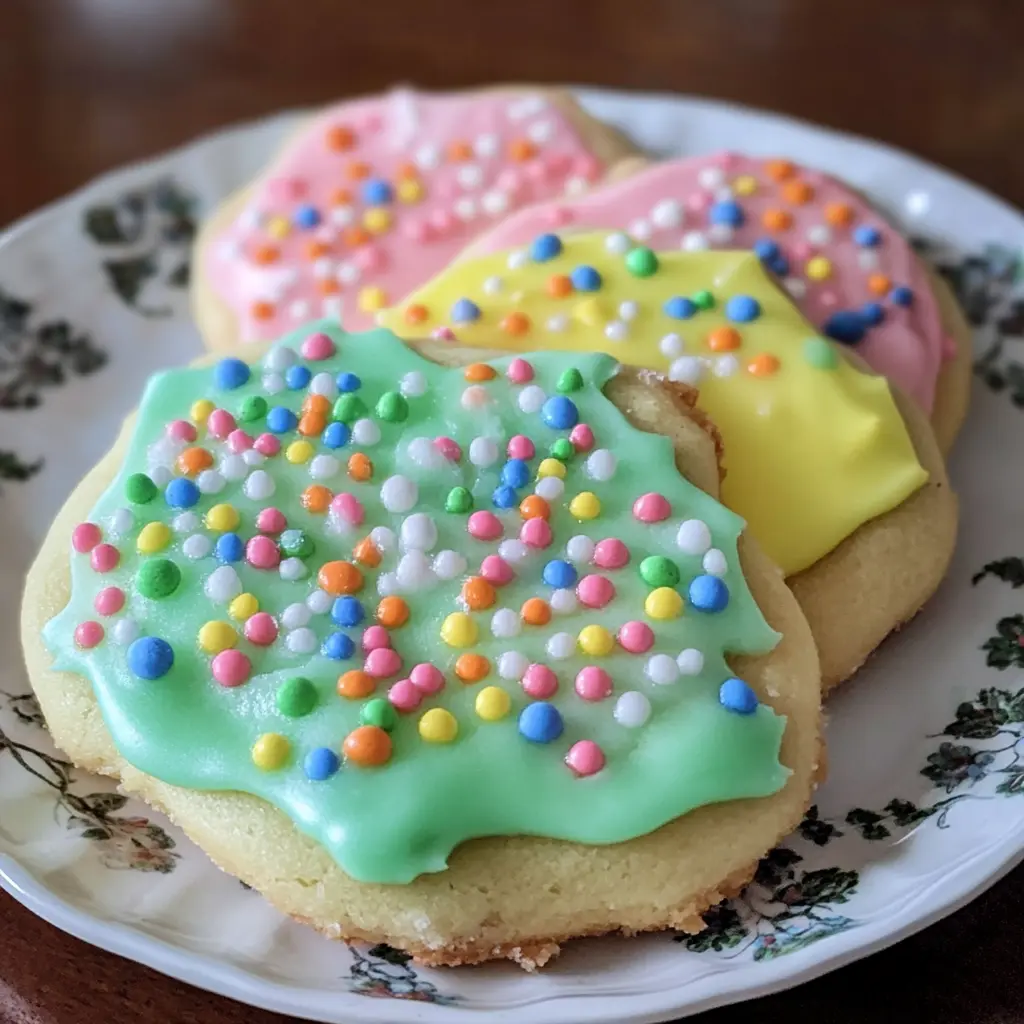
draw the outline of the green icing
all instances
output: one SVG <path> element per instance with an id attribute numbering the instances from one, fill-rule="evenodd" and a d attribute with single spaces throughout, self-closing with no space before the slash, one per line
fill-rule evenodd
<path id="1" fill-rule="evenodd" d="M 343 469 L 354 442 L 333 452 L 342 466 L 337 476 L 315 482 L 359 496 L 366 510 L 365 524 L 345 534 L 327 528 L 327 517 L 305 511 L 297 499 L 311 481 L 310 467 L 275 456 L 258 467 L 275 481 L 276 493 L 264 502 L 248 498 L 236 479 L 192 508 L 198 522 L 157 555 L 138 554 L 134 540 L 147 521 L 175 522 L 162 492 L 149 504 L 126 513 L 126 484 L 139 471 L 157 475 L 152 459 L 173 467 L 163 429 L 170 420 L 188 418 L 193 401 L 206 397 L 227 409 L 256 409 L 264 387 L 259 371 L 232 392 L 217 391 L 211 368 L 167 372 L 150 380 L 122 469 L 89 514 L 122 553 L 116 570 L 97 575 L 85 555 L 71 553 L 72 596 L 68 606 L 44 630 L 57 667 L 89 677 L 117 747 L 132 765 L 171 784 L 197 789 L 242 791 L 265 798 L 328 849 L 348 875 L 365 882 L 406 883 L 422 873 L 442 870 L 454 847 L 473 836 L 532 834 L 591 844 L 624 842 L 705 804 L 775 793 L 789 775 L 777 760 L 785 721 L 764 705 L 749 717 L 728 711 L 718 701 L 719 684 L 731 675 L 722 652 L 756 653 L 776 643 L 739 573 L 736 544 L 742 521 L 677 474 L 669 440 L 635 430 L 600 391 L 617 366 L 609 356 L 547 352 L 528 356 L 538 385 L 550 396 L 567 373 L 577 368 L 584 382 L 571 398 L 602 446 L 618 455 L 617 469 L 608 483 L 590 479 L 582 453 L 566 463 L 565 495 L 551 505 L 555 543 L 516 566 L 516 580 L 499 589 L 495 608 L 473 613 L 481 638 L 472 650 L 490 658 L 493 670 L 483 682 L 464 685 L 452 671 L 459 653 L 439 640 L 442 620 L 459 607 L 463 575 L 405 595 L 410 621 L 391 633 L 407 673 L 415 663 L 431 661 L 445 673 L 446 687 L 410 713 L 395 714 L 383 698 L 397 677 L 379 682 L 371 699 L 349 701 L 335 691 L 339 674 L 362 665 L 360 631 L 373 622 L 376 578 L 394 571 L 400 552 L 388 550 L 378 568 L 363 567 L 365 621 L 357 628 L 336 627 L 328 614 L 314 614 L 307 626 L 319 643 L 339 628 L 356 643 L 348 661 L 289 651 L 284 626 L 276 642 L 263 648 L 245 640 L 240 622 L 238 647 L 253 660 L 251 680 L 233 689 L 217 685 L 196 636 L 204 622 L 229 619 L 227 604 L 206 597 L 204 583 L 219 565 L 213 553 L 193 558 L 219 536 L 201 523 L 212 505 L 230 502 L 242 516 L 236 532 L 247 541 L 260 508 L 273 504 L 316 546 L 292 545 L 308 562 L 305 579 L 234 562 L 243 586 L 275 617 L 316 590 L 319 565 L 349 555 L 375 525 L 399 531 L 404 516 L 385 512 L 379 501 L 381 482 L 399 472 L 419 485 L 415 511 L 431 514 L 439 535 L 436 548 L 464 553 L 471 574 L 497 545 L 469 538 L 464 515 L 445 510 L 454 489 L 467 488 L 477 509 L 490 509 L 505 458 L 481 470 L 467 458 L 473 437 L 492 437 L 502 451 L 509 436 L 525 434 L 537 444 L 532 472 L 549 450 L 566 459 L 568 431 L 550 429 L 537 412 L 522 412 L 504 372 L 511 358 L 492 361 L 499 377 L 483 385 L 492 399 L 482 407 L 463 408 L 464 375 L 423 360 L 384 330 L 346 336 L 328 321 L 310 327 L 331 335 L 339 349 L 329 360 L 309 364 L 313 373 L 351 371 L 362 380 L 359 393 L 339 399 L 334 416 L 354 420 L 394 390 L 402 374 L 418 369 L 427 389 L 407 398 L 408 418 L 376 420 L 382 439 L 365 449 L 375 465 L 372 481 L 356 484 Z M 704 521 L 727 561 L 728 609 L 715 615 L 688 608 L 678 620 L 649 622 L 657 637 L 652 651 L 554 660 L 544 648 L 552 634 L 599 623 L 614 633 L 627 620 L 644 620 L 643 601 L 650 589 L 638 567 L 653 564 L 657 581 L 671 575 L 661 557 L 678 569 L 680 593 L 701 570 L 701 557 L 683 552 L 675 543 L 679 522 L 690 517 Z M 518 609 L 530 597 L 551 595 L 540 572 L 575 535 L 621 538 L 630 548 L 630 564 L 608 572 L 618 596 L 603 609 L 556 613 L 547 627 L 527 626 L 512 640 L 492 637 L 489 624 L 496 608 Z M 560 680 L 553 702 L 564 717 L 564 733 L 551 744 L 527 742 L 517 731 L 517 717 L 530 700 L 517 682 L 499 678 L 498 657 L 509 650 L 552 667 Z M 381 768 L 346 763 L 327 781 L 310 781 L 302 769 L 306 753 L 321 746 L 341 754 L 342 740 L 361 723 L 389 729 L 394 753 Z M 141 680 L 129 672 L 124 640 L 131 619 L 145 635 L 164 637 L 175 648 L 174 666 L 161 679 Z M 98 591 L 114 584 L 128 595 L 124 611 L 103 620 L 107 637 L 91 651 L 76 648 L 72 632 L 82 620 L 99 618 L 92 605 Z M 701 650 L 704 668 L 669 685 L 654 685 L 643 672 L 651 654 Z M 449 435 L 462 445 L 462 462 L 422 466 L 409 455 L 410 441 Z M 582 738 L 599 742 L 608 761 L 598 774 L 579 779 L 563 763 L 568 747 Z M 444 706 L 458 720 L 458 739 L 448 744 L 423 742 L 416 727 L 423 712 Z M 615 693 L 604 701 L 584 702 L 572 688 L 577 671 L 591 663 L 610 673 Z M 289 740 L 292 753 L 277 771 L 258 768 L 249 754 L 257 738 L 278 732 Z M 634 498 L 655 488 L 672 502 L 672 517 L 656 525 L 639 524 L 630 514 Z M 627 729 L 612 716 L 618 696 L 640 690 L 652 709 L 644 726 Z M 484 721 L 473 708 L 483 686 L 500 686 L 511 696 L 512 712 L 498 722 Z M 151 598 L 140 584 L 163 558 L 180 568 L 180 582 L 171 594 Z M 577 524 L 566 510 L 571 497 L 588 489 L 599 496 L 600 518 Z M 285 391 L 267 397 L 298 414 L 306 391 Z M 518 511 L 495 509 L 513 537 L 519 530 Z M 221 461 L 224 443 L 199 437 Z M 297 351 L 306 331 L 278 343 Z"/>

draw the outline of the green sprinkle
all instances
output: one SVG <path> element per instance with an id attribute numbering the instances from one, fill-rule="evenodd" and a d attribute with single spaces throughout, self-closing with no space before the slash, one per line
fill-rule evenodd
<path id="1" fill-rule="evenodd" d="M 376 415 L 385 422 L 399 423 L 403 422 L 408 418 L 409 410 L 408 402 L 400 393 L 393 391 L 383 393 L 376 406 Z"/>
<path id="2" fill-rule="evenodd" d="M 318 703 L 318 695 L 315 687 L 309 679 L 302 677 L 291 677 L 284 682 L 277 691 L 276 700 L 278 710 L 284 715 L 291 718 L 301 717 L 310 713 Z"/>
<path id="3" fill-rule="evenodd" d="M 639 570 L 641 577 L 645 583 L 654 588 L 669 587 L 675 587 L 680 581 L 680 571 L 672 560 L 664 556 L 653 555 L 645 558 L 640 563 Z"/>
<path id="4" fill-rule="evenodd" d="M 561 374 L 556 385 L 557 390 L 561 393 L 571 393 L 582 389 L 584 385 L 583 377 L 579 369 L 572 367 Z"/>
<path id="5" fill-rule="evenodd" d="M 134 504 L 148 504 L 156 495 L 158 490 L 155 484 L 147 474 L 139 472 L 129 476 L 125 484 L 125 491 L 128 501 Z"/>
<path id="6" fill-rule="evenodd" d="M 563 462 L 569 461 L 574 454 L 575 450 L 571 442 L 566 438 L 557 438 L 551 445 L 549 451 L 551 456 Z"/>
<path id="7" fill-rule="evenodd" d="M 338 398 L 333 409 L 333 419 L 349 426 L 359 419 L 365 417 L 367 410 L 365 403 L 355 393 L 345 393 Z"/>
<path id="8" fill-rule="evenodd" d="M 712 293 L 707 290 L 700 290 L 691 297 L 693 302 L 700 310 L 707 310 L 715 307 L 715 299 Z"/>
<path id="9" fill-rule="evenodd" d="M 387 732 L 391 732 L 397 723 L 398 717 L 394 708 L 387 699 L 380 698 L 373 698 L 365 703 L 360 710 L 359 718 L 362 725 L 376 726 Z"/>
<path id="10" fill-rule="evenodd" d="M 626 268 L 633 276 L 644 278 L 651 276 L 658 270 L 659 264 L 657 255 L 648 247 L 635 247 L 628 252 L 625 259 Z"/>
<path id="11" fill-rule="evenodd" d="M 283 553 L 288 557 L 307 558 L 312 555 L 315 549 L 315 545 L 312 539 L 304 530 L 290 529 L 282 532 L 279 539 L 279 545 Z"/>
<path id="12" fill-rule="evenodd" d="M 445 509 L 450 513 L 462 514 L 471 510 L 474 503 L 472 494 L 468 489 L 462 486 L 456 486 L 450 490 L 445 501 Z"/>
<path id="13" fill-rule="evenodd" d="M 148 598 L 159 599 L 167 597 L 176 591 L 181 581 L 181 572 L 176 563 L 168 559 L 161 558 L 147 561 L 141 566 L 136 578 L 136 586 L 139 593 Z"/>
<path id="14" fill-rule="evenodd" d="M 804 358 L 811 365 L 822 370 L 834 369 L 838 362 L 838 357 L 834 348 L 827 340 L 819 337 L 811 337 L 804 342 L 803 350 Z"/>
<path id="15" fill-rule="evenodd" d="M 268 402 L 261 396 L 255 395 L 245 397 L 240 405 L 238 415 L 241 422 L 253 422 L 261 419 L 266 415 L 268 408 Z"/>

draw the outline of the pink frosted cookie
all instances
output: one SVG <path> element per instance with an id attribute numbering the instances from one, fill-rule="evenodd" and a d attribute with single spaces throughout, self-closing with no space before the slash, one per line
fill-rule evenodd
<path id="1" fill-rule="evenodd" d="M 445 267 L 471 240 L 517 207 L 579 193 L 603 176 L 606 167 L 634 151 L 612 130 L 586 116 L 568 94 L 551 90 L 508 88 L 472 93 L 428 94 L 406 90 L 331 106 L 304 124 L 255 184 L 228 200 L 207 222 L 197 244 L 194 304 L 197 322 L 209 348 L 222 349 L 241 342 L 267 340 L 319 316 L 339 318 L 349 331 L 372 327 L 376 311 L 392 303 Z"/>

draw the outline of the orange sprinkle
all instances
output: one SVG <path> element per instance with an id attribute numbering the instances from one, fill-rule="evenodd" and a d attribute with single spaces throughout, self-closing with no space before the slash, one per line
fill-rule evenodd
<path id="1" fill-rule="evenodd" d="M 255 246 L 252 253 L 252 258 L 255 263 L 263 265 L 269 264 L 278 260 L 280 256 L 280 251 L 276 246 L 268 244 Z"/>
<path id="2" fill-rule="evenodd" d="M 513 141 L 509 147 L 509 155 L 511 159 L 518 161 L 525 161 L 530 159 L 536 155 L 536 147 L 529 139 L 521 138 Z"/>
<path id="3" fill-rule="evenodd" d="M 303 414 L 298 423 L 298 432 L 304 436 L 310 437 L 320 435 L 326 427 L 327 423 L 326 416 L 322 413 L 312 411 L 308 411 Z"/>
<path id="4" fill-rule="evenodd" d="M 356 481 L 363 482 L 370 480 L 373 474 L 373 464 L 369 457 L 362 453 L 357 452 L 350 457 L 347 464 L 347 470 L 350 476 Z"/>
<path id="5" fill-rule="evenodd" d="M 323 564 L 318 573 L 318 582 L 321 588 L 332 595 L 350 594 L 359 592 L 362 588 L 364 583 L 363 575 L 358 567 L 347 561 L 332 561 Z"/>
<path id="6" fill-rule="evenodd" d="M 331 278 L 320 278 L 317 282 L 317 288 L 320 293 L 326 295 L 335 294 L 340 291 L 340 286 L 338 282 Z"/>
<path id="7" fill-rule="evenodd" d="M 384 765 L 390 759 L 392 752 L 392 742 L 387 732 L 380 727 L 369 725 L 362 725 L 353 730 L 343 742 L 342 751 L 346 759 L 364 767 L 372 767 Z"/>
<path id="8" fill-rule="evenodd" d="M 310 240 L 306 242 L 304 249 L 307 259 L 312 260 L 318 259 L 326 255 L 330 250 L 328 245 L 322 241 Z"/>
<path id="9" fill-rule="evenodd" d="M 409 605 L 399 596 L 389 596 L 382 599 L 377 606 L 376 613 L 377 620 L 384 626 L 388 628 L 399 628 L 408 621 L 410 614 Z"/>
<path id="10" fill-rule="evenodd" d="M 499 326 L 504 331 L 509 334 L 517 336 L 526 333 L 530 327 L 530 318 L 524 313 L 517 311 L 508 314 L 502 319 Z"/>
<path id="11" fill-rule="evenodd" d="M 784 210 L 774 209 L 769 209 L 764 212 L 762 216 L 762 222 L 765 227 L 770 230 L 783 231 L 788 229 L 792 224 L 792 218 L 790 214 Z"/>
<path id="12" fill-rule="evenodd" d="M 380 563 L 382 558 L 381 553 L 371 538 L 367 535 L 364 539 L 357 543 L 353 550 L 352 556 L 355 561 L 370 568 L 376 568 Z"/>
<path id="13" fill-rule="evenodd" d="M 349 205 L 352 200 L 352 194 L 350 190 L 346 188 L 337 188 L 331 191 L 330 198 L 331 205 L 338 206 L 342 206 Z"/>
<path id="14" fill-rule="evenodd" d="M 882 274 L 871 274 L 868 279 L 868 288 L 873 294 L 880 295 L 884 295 L 888 293 L 891 288 L 891 282 L 889 278 Z"/>
<path id="15" fill-rule="evenodd" d="M 265 301 L 258 301 L 252 304 L 250 311 L 254 319 L 262 321 L 271 319 L 275 314 L 275 308 L 273 304 Z"/>
<path id="16" fill-rule="evenodd" d="M 360 180 L 369 176 L 371 169 L 369 165 L 363 161 L 353 161 L 347 166 L 346 171 L 347 176 L 353 180 Z"/>
<path id="17" fill-rule="evenodd" d="M 542 518 L 546 520 L 549 519 L 551 512 L 550 507 L 547 501 L 537 494 L 526 496 L 518 508 L 523 519 Z"/>
<path id="18" fill-rule="evenodd" d="M 483 610 L 492 607 L 496 600 L 496 592 L 494 586 L 485 578 L 477 576 L 468 578 L 463 586 L 461 595 L 464 602 L 469 609 L 475 611 Z"/>
<path id="19" fill-rule="evenodd" d="M 716 352 L 733 350 L 739 347 L 741 343 L 741 337 L 738 331 L 729 326 L 721 326 L 711 331 L 708 335 L 706 340 L 709 348 Z"/>
<path id="20" fill-rule="evenodd" d="M 795 167 L 789 160 L 773 159 L 765 163 L 765 170 L 769 177 L 776 181 L 783 181 L 792 177 L 795 172 Z"/>
<path id="21" fill-rule="evenodd" d="M 404 319 L 406 323 L 413 324 L 418 324 L 427 319 L 428 313 L 427 307 L 421 304 L 413 304 L 406 307 L 404 314 Z"/>
<path id="22" fill-rule="evenodd" d="M 358 699 L 366 697 L 373 693 L 375 688 L 375 679 L 363 670 L 350 670 L 342 674 L 337 680 L 337 691 L 340 696 L 350 699 Z"/>
<path id="23" fill-rule="evenodd" d="M 484 655 L 473 653 L 464 653 L 457 658 L 454 670 L 457 677 L 463 682 L 469 684 L 481 681 L 489 674 L 491 666 L 489 661 Z"/>
<path id="24" fill-rule="evenodd" d="M 328 148 L 337 152 L 344 152 L 354 147 L 356 139 L 355 135 L 351 129 L 343 125 L 334 125 L 327 130 L 325 140 Z"/>
<path id="25" fill-rule="evenodd" d="M 782 194 L 785 200 L 795 205 L 802 205 L 807 203 L 813 198 L 814 190 L 808 183 L 798 180 L 794 180 L 786 183 L 782 188 Z"/>
<path id="26" fill-rule="evenodd" d="M 188 476 L 194 476 L 213 465 L 213 455 L 203 447 L 189 447 L 180 452 L 176 460 L 176 467 L 181 474 Z"/>
<path id="27" fill-rule="evenodd" d="M 547 293 L 553 297 L 563 297 L 572 293 L 573 289 L 571 278 L 566 275 L 557 274 L 549 277 L 546 286 Z"/>
<path id="28" fill-rule="evenodd" d="M 467 160 L 472 156 L 472 148 L 467 142 L 459 140 L 451 142 L 447 149 L 447 154 L 449 159 L 456 162 Z"/>
<path id="29" fill-rule="evenodd" d="M 342 240 L 347 246 L 355 248 L 368 243 L 371 237 L 368 231 L 361 227 L 355 226 L 344 229 Z"/>
<path id="30" fill-rule="evenodd" d="M 836 202 L 826 204 L 824 211 L 825 218 L 828 223 L 834 226 L 847 226 L 853 222 L 854 212 L 851 206 L 845 203 Z"/>
<path id="31" fill-rule="evenodd" d="M 521 609 L 521 617 L 526 624 L 535 625 L 545 625 L 551 620 L 551 610 L 548 604 L 542 598 L 530 598 L 523 605 Z"/>
<path id="32" fill-rule="evenodd" d="M 309 394 L 304 398 L 301 409 L 303 413 L 314 413 L 326 416 L 331 408 L 331 402 L 325 395 L 319 394 Z"/>
<path id="33" fill-rule="evenodd" d="M 770 353 L 761 353 L 755 357 L 748 363 L 747 368 L 748 372 L 754 376 L 763 377 L 771 376 L 778 370 L 780 363 L 777 357 Z"/>
<path id="34" fill-rule="evenodd" d="M 416 179 L 419 175 L 419 171 L 415 164 L 410 162 L 406 162 L 397 167 L 396 176 L 401 179 Z"/>
<path id="35" fill-rule="evenodd" d="M 314 484 L 307 487 L 302 493 L 300 501 L 305 510 L 312 513 L 323 513 L 327 511 L 333 496 L 332 492 L 326 486 Z"/>
<path id="36" fill-rule="evenodd" d="M 464 380 L 471 382 L 482 382 L 494 379 L 498 375 L 494 368 L 484 363 L 474 363 L 466 366 L 464 372 Z"/>

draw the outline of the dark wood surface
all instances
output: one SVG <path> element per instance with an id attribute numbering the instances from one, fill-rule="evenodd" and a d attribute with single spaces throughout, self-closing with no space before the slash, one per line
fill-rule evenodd
<path id="1" fill-rule="evenodd" d="M 362 5 L 342 0 L 0 0 L 0 226 L 111 168 L 161 151 L 226 123 L 405 81 L 432 87 L 456 87 L 503 80 L 562 82 L 696 93 L 781 111 L 906 147 L 1024 206 L 1024 4 L 1016 0 L 525 0 L 380 0 Z M 1024 914 L 1024 869 L 1020 869 L 968 908 L 898 946 L 791 992 L 705 1016 L 709 1024 L 779 1021 L 968 1024 L 1024 1024 L 1024 968 L 1020 939 Z M 141 1021 L 196 1024 L 268 1024 L 285 1019 L 211 996 L 67 938 L 0 893 L 0 1019 L 6 1024 L 131 1024 Z"/>

